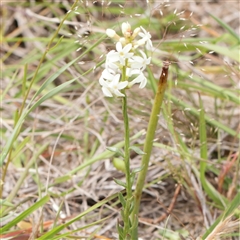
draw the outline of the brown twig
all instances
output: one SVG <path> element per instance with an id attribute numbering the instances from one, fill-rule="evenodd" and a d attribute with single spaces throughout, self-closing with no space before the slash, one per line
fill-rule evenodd
<path id="1" fill-rule="evenodd" d="M 156 219 L 142 218 L 140 218 L 141 223 L 142 222 L 146 222 L 149 223 L 154 224 L 158 223 L 162 221 L 170 215 L 173 209 L 177 199 L 177 197 L 180 191 L 181 187 L 181 186 L 179 183 L 174 193 L 174 195 L 171 202 L 169 206 L 166 210 L 164 214 L 163 212 L 163 215 Z"/>

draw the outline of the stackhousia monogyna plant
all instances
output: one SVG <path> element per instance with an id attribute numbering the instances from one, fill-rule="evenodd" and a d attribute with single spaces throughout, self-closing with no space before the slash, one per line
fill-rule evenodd
<path id="1" fill-rule="evenodd" d="M 144 184 L 152 148 L 156 128 L 164 93 L 166 87 L 169 63 L 168 62 L 164 63 L 162 73 L 159 80 L 158 89 L 155 99 L 150 118 L 143 152 L 135 147 L 130 146 L 129 133 L 129 125 L 127 107 L 127 99 L 126 90 L 130 88 L 135 84 L 139 84 L 139 88 L 141 89 L 145 87 L 147 83 L 147 79 L 144 75 L 144 71 L 151 61 L 151 57 L 148 57 L 143 50 L 144 46 L 147 50 L 152 51 L 153 47 L 150 33 L 146 31 L 143 27 L 138 27 L 132 31 L 130 23 L 124 22 L 121 27 L 123 37 L 121 37 L 112 29 L 107 29 L 106 34 L 111 38 L 116 41 L 116 50 L 111 50 L 106 57 L 105 68 L 102 73 L 99 82 L 102 87 L 103 94 L 107 97 L 121 97 L 124 121 L 124 127 L 125 131 L 124 138 L 125 144 L 124 149 L 124 153 L 121 154 L 124 160 L 118 159 L 114 159 L 114 165 L 125 173 L 126 181 L 124 182 L 115 179 L 116 183 L 122 186 L 126 189 L 126 199 L 120 192 L 119 199 L 122 205 L 121 216 L 122 216 L 123 224 L 118 224 L 119 239 L 125 240 L 128 239 L 138 239 L 138 214 L 142 191 Z M 142 161 L 140 169 L 130 171 L 130 149 L 134 149 L 137 153 L 142 154 Z M 135 176 L 138 171 L 138 177 L 135 191 L 133 194 L 132 187 L 134 182 Z M 109 149 L 121 153 L 120 149 Z"/>

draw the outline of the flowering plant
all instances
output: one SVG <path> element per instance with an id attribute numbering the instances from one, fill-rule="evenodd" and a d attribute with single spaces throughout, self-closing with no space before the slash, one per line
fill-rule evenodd
<path id="1" fill-rule="evenodd" d="M 125 173 L 126 182 L 114 179 L 116 183 L 126 189 L 126 197 L 119 191 L 119 199 L 122 205 L 121 214 L 123 221 L 123 225 L 119 223 L 117 227 L 119 234 L 119 239 L 123 240 L 138 239 L 138 215 L 142 191 L 144 184 L 148 168 L 150 156 L 153 144 L 154 136 L 156 129 L 161 106 L 166 86 L 168 69 L 169 63 L 164 63 L 163 69 L 159 81 L 150 118 L 143 151 L 135 146 L 130 146 L 129 124 L 127 108 L 127 95 L 125 95 L 125 89 L 130 88 L 135 84 L 139 82 L 139 88 L 143 88 L 147 85 L 147 80 L 143 73 L 143 72 L 148 64 L 149 66 L 151 59 L 139 48 L 144 45 L 148 51 L 153 49 L 150 33 L 146 31 L 143 27 L 139 27 L 132 31 L 129 23 L 126 22 L 121 25 L 123 37 L 121 37 L 112 29 L 107 29 L 106 34 L 111 38 L 117 41 L 116 44 L 116 50 L 111 50 L 106 57 L 105 68 L 102 73 L 99 82 L 102 87 L 102 90 L 105 96 L 110 97 L 116 96 L 118 97 L 122 97 L 122 108 L 124 123 L 124 154 L 119 149 L 109 148 L 109 150 L 117 153 L 121 153 L 123 160 L 120 158 L 116 158 L 112 161 L 115 167 Z M 130 149 L 143 156 L 140 169 L 131 170 L 130 161 Z M 138 175 L 134 195 L 132 189 L 135 179 L 136 172 Z"/>
<path id="2" fill-rule="evenodd" d="M 102 87 L 103 94 L 108 97 L 118 96 L 119 97 L 123 97 L 125 96 L 122 90 L 132 87 L 134 84 L 139 83 L 139 88 L 143 88 L 147 85 L 147 80 L 143 73 L 147 65 L 149 65 L 152 57 L 147 57 L 145 53 L 141 50 L 137 51 L 138 48 L 145 45 L 147 50 L 152 50 L 153 48 L 151 39 L 151 35 L 143 27 L 139 27 L 132 31 L 131 26 L 128 22 L 124 22 L 121 27 L 122 31 L 123 37 L 121 37 L 112 29 L 107 29 L 106 34 L 111 38 L 117 41 L 116 46 L 116 50 L 112 50 L 108 53 L 106 57 L 105 68 L 100 77 L 99 82 Z M 138 35 L 141 38 L 137 39 Z M 141 55 L 137 54 L 140 52 Z"/>

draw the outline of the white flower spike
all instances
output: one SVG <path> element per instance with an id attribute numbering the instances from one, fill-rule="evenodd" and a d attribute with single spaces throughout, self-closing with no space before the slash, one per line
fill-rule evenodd
<path id="1" fill-rule="evenodd" d="M 141 26 L 137 28 L 132 31 L 131 26 L 128 22 L 123 22 L 121 28 L 123 36 L 124 37 L 120 37 L 113 29 L 107 29 L 106 32 L 107 36 L 113 39 L 117 40 L 116 46 L 116 50 L 112 50 L 108 53 L 106 57 L 105 68 L 102 73 L 99 82 L 102 87 L 103 94 L 107 97 L 125 97 L 125 96 L 122 90 L 130 88 L 135 84 L 139 84 L 140 89 L 145 87 L 147 83 L 147 79 L 144 75 L 143 72 L 150 63 L 152 57 L 148 57 L 143 51 L 139 49 L 141 46 L 145 46 L 147 50 L 152 50 L 153 48 L 151 40 L 151 35 Z M 141 55 L 139 56 L 138 51 Z"/>

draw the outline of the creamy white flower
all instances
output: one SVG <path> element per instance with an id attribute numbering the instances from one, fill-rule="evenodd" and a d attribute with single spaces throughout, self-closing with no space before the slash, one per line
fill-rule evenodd
<path id="1" fill-rule="evenodd" d="M 132 57 L 133 55 L 134 54 L 129 51 L 132 49 L 132 44 L 130 43 L 123 47 L 121 43 L 119 42 L 117 42 L 116 47 L 116 49 L 120 56 L 125 59 L 128 58 Z"/>
<path id="2" fill-rule="evenodd" d="M 104 71 L 103 71 L 99 80 L 100 85 L 103 85 L 105 81 L 111 82 L 114 78 L 115 74 L 115 72 L 113 70 L 109 69 L 104 69 Z"/>
<path id="3" fill-rule="evenodd" d="M 146 54 L 142 51 L 140 49 L 140 52 L 143 57 L 137 56 L 133 56 L 130 60 L 129 58 L 129 62 L 132 68 L 137 68 L 141 70 L 142 72 L 146 67 L 146 66 L 150 64 L 151 60 L 151 57 L 147 58 Z"/>
<path id="4" fill-rule="evenodd" d="M 133 86 L 134 84 L 139 83 L 140 83 L 139 88 L 141 88 L 141 89 L 145 87 L 147 83 L 147 79 L 146 78 L 141 71 L 138 76 L 128 84 L 128 86 L 129 88 Z"/>
<path id="5" fill-rule="evenodd" d="M 120 78 L 120 74 L 116 74 L 112 79 L 112 81 L 104 81 L 104 80 L 100 78 L 99 83 L 100 81 L 101 86 L 102 86 L 102 90 L 105 96 L 109 97 L 113 97 L 113 95 L 119 96 L 120 97 L 124 97 L 125 95 L 119 91 L 127 87 L 129 81 L 119 82 Z"/>
<path id="6" fill-rule="evenodd" d="M 129 58 L 133 56 L 133 53 L 129 52 L 132 48 L 132 44 L 130 43 L 128 44 L 123 48 L 121 43 L 119 42 L 117 42 L 116 47 L 117 53 L 115 50 L 111 50 L 107 55 L 106 60 L 106 62 L 118 62 L 118 60 L 121 64 L 125 65 L 125 59 Z"/>
<path id="7" fill-rule="evenodd" d="M 105 64 L 105 69 L 111 70 L 115 72 L 116 73 L 120 73 L 121 71 L 120 72 L 121 69 L 117 62 L 115 63 L 110 61 L 106 61 Z"/>
<path id="8" fill-rule="evenodd" d="M 147 50 L 153 51 L 153 47 L 151 39 L 151 34 L 148 32 L 142 27 L 140 27 L 143 32 L 139 32 L 138 36 L 139 35 L 141 38 L 142 36 L 142 41 L 145 41 L 146 42 L 146 46 Z M 140 39 L 139 42 L 141 41 Z"/>
<path id="9" fill-rule="evenodd" d="M 111 50 L 106 56 L 105 68 L 108 69 L 110 68 L 111 69 L 115 71 L 116 72 L 117 72 L 119 68 L 118 64 L 119 66 L 118 62 L 120 61 L 119 58 L 119 53 L 114 50 Z"/>
<path id="10" fill-rule="evenodd" d="M 130 67 L 126 68 L 126 77 L 127 79 L 133 76 L 134 75 L 139 75 L 141 72 L 141 70 L 139 69 L 128 68 Z"/>

